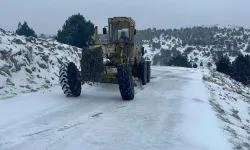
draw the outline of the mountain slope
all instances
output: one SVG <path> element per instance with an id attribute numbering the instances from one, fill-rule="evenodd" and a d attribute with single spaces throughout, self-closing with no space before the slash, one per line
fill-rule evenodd
<path id="1" fill-rule="evenodd" d="M 19 93 L 27 92 L 36 91 L 40 89 L 46 89 L 54 85 L 59 83 L 58 76 L 59 71 L 59 67 L 62 62 L 69 61 L 74 61 L 79 67 L 81 53 L 81 49 L 71 46 L 59 43 L 52 39 L 42 39 L 30 37 L 19 36 L 1 29 L 0 32 L 0 99 L 10 97 L 15 95 Z"/>
<path id="2" fill-rule="evenodd" d="M 250 54 L 250 29 L 245 29 L 241 27 L 235 27 L 231 26 L 227 27 L 214 26 L 208 27 L 200 26 L 191 28 L 171 29 L 166 30 L 158 29 L 150 29 L 138 31 L 136 38 L 137 42 L 141 43 L 145 48 L 147 52 L 145 56 L 152 60 L 154 65 L 165 65 L 171 58 L 173 56 L 180 54 L 184 54 L 188 56 L 189 61 L 196 63 L 199 67 L 202 61 L 203 66 L 207 66 L 209 62 L 213 65 L 218 59 L 222 54 L 227 54 L 231 58 L 232 62 L 236 56 L 241 53 L 245 55 L 246 54 Z"/>

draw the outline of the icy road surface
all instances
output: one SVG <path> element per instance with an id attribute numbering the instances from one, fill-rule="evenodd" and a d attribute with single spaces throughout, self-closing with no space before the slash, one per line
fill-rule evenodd
<path id="1" fill-rule="evenodd" d="M 0 100 L 0 150 L 42 150 L 46 149 L 57 150 L 95 150 L 99 149 L 108 150 L 154 150 L 158 149 L 167 150 L 229 150 L 231 146 L 227 141 L 219 124 L 215 114 L 208 102 L 209 94 L 202 82 L 202 72 L 199 70 L 192 70 L 173 68 L 155 67 L 152 71 L 152 78 L 150 83 L 145 86 L 144 90 L 136 89 L 136 95 L 134 100 L 130 101 L 123 101 L 121 100 L 117 85 L 107 85 L 107 84 L 83 88 L 81 97 L 75 98 L 66 98 L 59 86 L 53 88 L 49 91 L 37 93 L 26 94 L 10 99 Z"/>

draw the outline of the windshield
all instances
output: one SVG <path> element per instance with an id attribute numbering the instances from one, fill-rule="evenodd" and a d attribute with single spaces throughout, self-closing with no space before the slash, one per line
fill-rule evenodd
<path id="1" fill-rule="evenodd" d="M 130 24 L 127 22 L 114 22 L 110 23 L 110 39 L 111 41 L 115 41 L 121 39 L 128 38 L 130 37 L 129 32 L 130 34 Z"/>

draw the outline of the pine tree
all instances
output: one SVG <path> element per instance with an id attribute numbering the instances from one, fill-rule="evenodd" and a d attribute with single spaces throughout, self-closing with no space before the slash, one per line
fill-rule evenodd
<path id="1" fill-rule="evenodd" d="M 27 22 L 25 20 L 23 24 L 22 25 L 20 21 L 18 24 L 18 27 L 16 31 L 17 36 L 18 35 L 22 35 L 27 37 L 32 36 L 33 37 L 37 37 L 37 36 L 32 28 L 29 27 Z"/>
<path id="2" fill-rule="evenodd" d="M 216 70 L 219 72 L 224 73 L 229 75 L 230 74 L 230 70 L 231 64 L 229 57 L 227 55 L 225 56 L 221 56 L 223 57 L 219 58 L 219 60 L 216 64 Z"/>
<path id="3" fill-rule="evenodd" d="M 231 77 L 235 79 L 237 81 L 241 82 L 246 85 L 250 83 L 250 56 L 248 55 L 244 56 L 241 54 L 233 61 L 232 66 L 232 70 L 233 72 L 231 73 Z"/>
<path id="4" fill-rule="evenodd" d="M 56 35 L 56 40 L 58 40 L 60 42 L 74 46 L 82 48 L 84 46 L 86 46 L 86 43 L 94 33 L 94 24 L 89 21 L 86 21 L 84 17 L 80 14 L 79 13 L 71 16 L 67 19 L 62 27 L 62 29 L 58 30 L 57 37 Z"/>

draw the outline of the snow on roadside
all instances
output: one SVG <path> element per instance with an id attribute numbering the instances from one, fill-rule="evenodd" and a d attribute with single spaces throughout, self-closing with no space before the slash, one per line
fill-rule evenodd
<path id="1" fill-rule="evenodd" d="M 48 40 L 38 38 L 19 36 L 7 31 L 1 29 L 0 32 L 0 100 L 18 95 L 19 93 L 32 92 L 39 91 L 37 90 L 47 89 L 55 85 L 59 84 L 58 75 L 59 71 L 59 67 L 62 62 L 66 62 L 71 61 L 75 63 L 79 68 L 81 53 L 81 49 L 71 46 L 64 44 L 59 43 L 52 39 L 46 39 Z"/>
<path id="2" fill-rule="evenodd" d="M 202 70 L 198 69 L 191 68 L 187 70 L 193 71 L 193 73 L 182 77 L 187 78 L 191 82 L 188 84 L 181 90 L 179 95 L 183 95 L 183 99 L 185 107 L 182 108 L 182 113 L 186 116 L 183 122 L 181 129 L 183 139 L 188 139 L 187 143 L 190 143 L 190 147 L 196 147 L 197 149 L 226 150 L 231 149 L 232 145 L 226 140 L 225 135 L 220 129 L 218 124 L 219 122 L 214 114 L 213 109 L 212 111 L 209 102 L 209 91 L 204 85 L 202 81 L 202 77 L 203 75 Z M 181 69 L 184 70 L 184 68 Z"/>
<path id="3" fill-rule="evenodd" d="M 203 79 L 206 86 L 209 90 L 211 92 L 210 103 L 212 107 L 216 113 L 217 117 L 221 120 L 221 127 L 223 131 L 227 134 L 228 141 L 234 145 L 234 149 L 243 149 L 250 150 L 250 92 L 249 88 L 236 81 L 225 75 L 212 70 L 208 70 L 204 72 Z"/>

